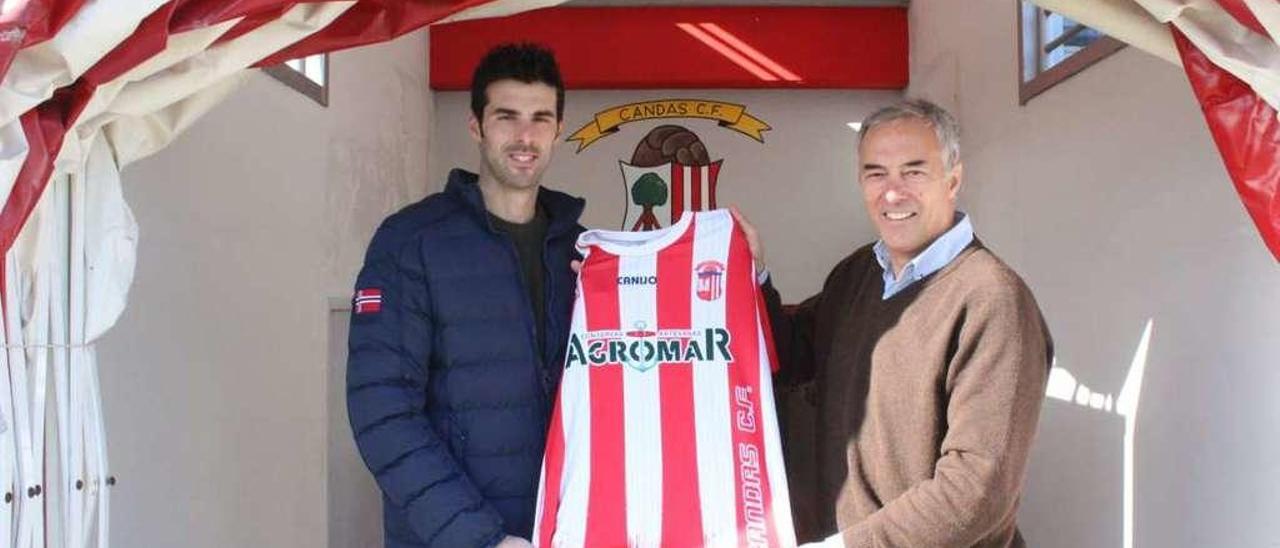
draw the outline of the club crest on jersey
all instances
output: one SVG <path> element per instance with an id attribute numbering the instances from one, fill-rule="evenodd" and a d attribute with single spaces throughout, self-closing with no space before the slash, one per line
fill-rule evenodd
<path id="1" fill-rule="evenodd" d="M 359 315 L 372 314 L 380 312 L 382 301 L 382 293 L 381 289 L 375 288 L 366 288 L 357 290 L 353 298 L 353 307 L 355 314 Z"/>
<path id="2" fill-rule="evenodd" d="M 705 301 L 712 301 L 720 299 L 723 294 L 723 282 L 725 267 L 722 263 L 712 260 L 699 263 L 695 268 L 697 279 L 696 293 L 699 298 Z"/>
<path id="3" fill-rule="evenodd" d="M 733 357 L 730 350 L 731 336 L 726 328 L 708 328 L 700 330 L 649 330 L 644 322 L 637 322 L 632 330 L 624 331 L 610 330 L 571 334 L 564 367 L 624 365 L 645 373 L 660 363 L 686 363 L 702 361 L 733 362 Z"/>

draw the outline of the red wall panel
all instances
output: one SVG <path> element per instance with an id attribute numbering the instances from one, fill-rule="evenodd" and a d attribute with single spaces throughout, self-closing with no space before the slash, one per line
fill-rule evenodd
<path id="1" fill-rule="evenodd" d="M 504 42 L 533 41 L 554 49 L 569 89 L 769 88 L 904 89 L 908 79 L 908 37 L 906 8 L 772 7 L 621 7 L 549 8 L 506 17 L 436 25 L 431 30 L 430 55 L 431 88 L 439 90 L 467 90 L 476 63 L 488 48 Z M 731 56 L 746 58 L 760 70 L 747 70 L 693 34 L 708 37 Z"/>

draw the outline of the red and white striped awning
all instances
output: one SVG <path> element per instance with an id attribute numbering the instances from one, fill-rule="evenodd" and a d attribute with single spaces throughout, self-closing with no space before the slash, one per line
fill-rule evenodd
<path id="1" fill-rule="evenodd" d="M 556 4 L 561 0 L 353 0 L 322 2 L 251 0 L 3 0 L 0 16 L 0 195 L 0 256 L 12 247 L 52 176 L 93 173 L 94 186 L 117 187 L 119 169 L 160 149 L 240 84 L 250 68 L 278 63 L 287 59 L 389 40 L 438 21 L 500 15 Z M 115 235 L 116 241 L 89 242 L 88 253 L 98 249 L 129 255 L 115 258 L 100 253 L 104 268 L 93 269 L 93 275 L 118 278 L 99 285 L 127 289 L 132 273 L 132 218 L 118 193 L 106 192 L 114 201 L 88 205 L 113 211 L 94 217 L 124 226 L 90 227 L 90 235 Z M 121 290 L 117 296 L 100 295 L 94 336 L 110 326 L 123 308 L 125 295 Z"/>
<path id="2" fill-rule="evenodd" d="M 505 15 L 556 4 L 563 0 L 353 0 L 331 1 L 215 0 L 0 0 L 0 245 L 0 339 L 9 351 L 0 353 L 0 367 L 11 372 L 14 389 L 0 389 L 0 414 L 13 417 L 13 428 L 0 429 L 0 445 L 20 448 L 0 461 L 0 482 L 37 496 L 43 484 L 56 493 L 62 522 L 57 528 L 69 546 L 106 545 L 109 529 L 108 465 L 92 343 L 115 322 L 125 305 L 135 259 L 137 229 L 120 187 L 120 168 L 163 147 L 244 81 L 248 69 L 308 55 L 388 40 L 435 22 Z M 1280 259 L 1280 45 L 1280 3 L 1275 0 L 1031 0 L 1184 67 L 1236 189 L 1270 251 Z M 24 547 L 45 544 L 46 508 L 37 500 L 17 506 L 0 505 L 0 537 Z M 46 372 L 54 371 L 59 458 L 54 472 L 44 457 Z M 28 354 L 35 374 L 26 380 Z M 65 379 L 69 370 L 91 373 Z M 57 349 L 48 366 L 46 349 Z"/>
<path id="3" fill-rule="evenodd" d="M 52 176 L 90 173 L 118 181 L 119 167 L 157 151 L 237 87 L 247 69 L 312 54 L 388 40 L 435 22 L 508 14 L 556 4 L 561 0 L 352 0 L 321 2 L 250 0 L 3 0 L 0 6 L 0 158 L 0 251 L 9 251 Z M 1280 97 L 1280 48 L 1274 38 L 1280 30 L 1280 2 L 1265 0 L 1033 0 L 1145 50 L 1183 64 L 1205 112 L 1207 120 L 1239 194 L 1267 246 L 1280 258 L 1280 123 L 1275 116 Z M 107 193 L 117 203 L 91 204 L 90 208 L 117 208 L 121 213 L 97 216 L 106 222 L 133 223 L 121 198 Z M 132 245 L 89 242 L 89 246 L 132 255 Z M 101 329 L 113 324 L 118 309 L 102 313 Z M 115 261 L 132 276 L 132 259 Z M 123 307 L 123 294 L 114 300 L 114 308 Z"/>
<path id="4" fill-rule="evenodd" d="M 0 243 L 0 341 L 7 350 L 0 353 L 0 447 L 0 482 L 20 496 L 0 508 L 0 546 L 108 546 L 111 480 L 93 341 L 113 325 L 125 307 L 136 255 L 137 226 L 120 189 L 120 168 L 160 149 L 244 81 L 249 68 L 316 53 L 388 40 L 439 20 L 506 14 L 554 3 L 559 0 L 352 0 L 324 2 L 257 0 L 0 0 Z M 46 438 L 47 420 L 57 428 Z"/>
<path id="5" fill-rule="evenodd" d="M 1235 188 L 1267 247 L 1280 260 L 1280 119 L 1277 114 L 1280 104 L 1280 3 L 1275 0 L 1030 0 L 1037 5 L 1058 12 L 1171 62 L 1180 63 L 1186 72 Z"/>

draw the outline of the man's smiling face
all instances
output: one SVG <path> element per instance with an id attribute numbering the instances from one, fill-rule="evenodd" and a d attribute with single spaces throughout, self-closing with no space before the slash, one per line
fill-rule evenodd
<path id="1" fill-rule="evenodd" d="M 948 166 L 944 161 L 943 149 L 933 128 L 924 119 L 904 118 L 873 127 L 864 137 L 859 147 L 859 179 L 866 209 L 888 251 L 895 270 L 900 269 L 952 226 L 954 219 L 962 169 L 960 165 Z"/>

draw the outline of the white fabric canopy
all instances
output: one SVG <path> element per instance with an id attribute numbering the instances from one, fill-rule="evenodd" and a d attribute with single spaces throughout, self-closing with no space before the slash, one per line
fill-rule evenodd
<path id="1" fill-rule="evenodd" d="M 93 341 L 110 329 L 125 308 L 134 270 L 139 229 L 124 198 L 120 173 L 124 166 L 159 151 L 247 80 L 253 64 L 329 29 L 345 13 L 363 10 L 359 16 L 382 13 L 384 22 L 403 16 L 405 23 L 378 31 L 401 34 L 446 14 L 458 19 L 493 16 L 554 4 L 559 0 L 438 3 L 407 3 L 391 8 L 357 0 L 249 6 L 257 12 L 215 20 L 238 9 L 234 1 L 210 7 L 212 21 L 172 33 L 149 18 L 175 15 L 173 5 L 157 0 L 87 0 L 51 37 L 17 50 L 0 84 L 0 196 L 15 202 L 15 184 L 37 185 L 37 202 L 4 262 L 5 323 L 0 335 L 7 347 L 0 360 L 10 375 L 0 375 L 0 483 L 22 486 L 12 505 L 0 505 L 0 546 L 106 546 L 109 539 L 108 463 Z M 132 55 L 143 39 L 160 41 L 164 46 L 105 81 L 85 82 L 100 63 L 114 62 L 113 55 Z M 44 440 L 46 381 L 50 367 L 54 370 L 56 440 Z M 8 1 L 0 14 L 0 36 L 23 38 L 22 33 L 6 32 L 3 24 L 21 20 L 20 8 Z M 56 441 L 60 449 L 57 470 L 44 470 L 44 448 Z M 45 121 L 75 111 L 74 122 L 50 134 Z M 71 90 L 72 110 L 57 112 L 59 94 Z M 29 179 L 44 162 L 48 181 Z M 353 44 L 371 40 L 356 27 Z M 48 7 L 75 2 L 28 0 Z M 51 497 L 47 522 L 43 496 Z"/>

